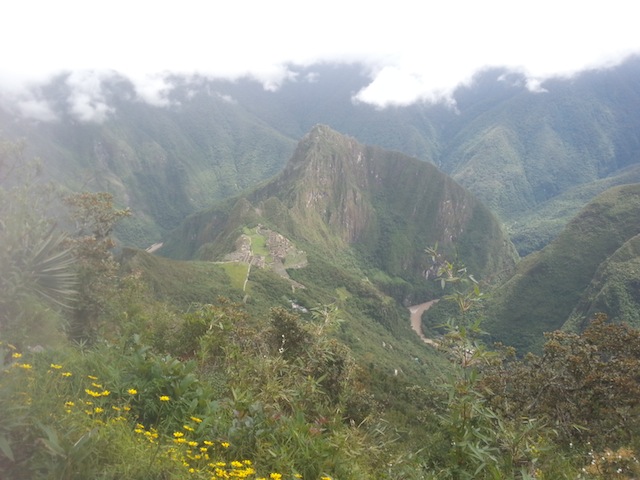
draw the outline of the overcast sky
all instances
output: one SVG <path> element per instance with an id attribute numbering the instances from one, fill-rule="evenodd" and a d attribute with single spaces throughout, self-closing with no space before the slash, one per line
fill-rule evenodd
<path id="1" fill-rule="evenodd" d="M 21 111 L 46 109 L 31 89 L 60 71 L 75 71 L 68 81 L 94 109 L 108 111 L 109 106 L 99 104 L 99 81 L 104 71 L 115 71 L 134 80 L 141 98 L 158 102 L 164 83 L 161 76 L 167 72 L 237 78 L 249 74 L 273 90 L 289 77 L 286 64 L 308 65 L 319 61 L 360 62 L 370 68 L 372 83 L 357 95 L 358 99 L 382 106 L 445 98 L 457 85 L 468 81 L 476 70 L 488 66 L 506 66 L 527 74 L 532 88 L 549 76 L 568 75 L 587 68 L 615 65 L 630 54 L 640 52 L 640 33 L 635 2 L 624 0 L 591 1 L 533 0 L 406 1 L 402 0 L 365 2 L 345 0 L 295 1 L 276 0 L 122 1 L 8 0 L 3 6 L 0 33 L 0 101 L 7 103 L 11 99 L 21 102 Z"/>

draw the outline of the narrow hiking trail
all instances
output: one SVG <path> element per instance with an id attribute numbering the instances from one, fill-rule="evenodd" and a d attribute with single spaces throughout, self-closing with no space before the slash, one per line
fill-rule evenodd
<path id="1" fill-rule="evenodd" d="M 436 341 L 429 338 L 425 337 L 422 331 L 421 324 L 421 318 L 423 313 L 436 303 L 439 301 L 436 299 L 428 302 L 408 307 L 410 312 L 411 324 L 412 328 L 425 343 L 436 347 L 439 345 Z"/>

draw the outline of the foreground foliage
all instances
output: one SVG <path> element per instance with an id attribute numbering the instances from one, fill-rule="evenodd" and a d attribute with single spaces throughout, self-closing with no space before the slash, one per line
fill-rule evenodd
<path id="1" fill-rule="evenodd" d="M 30 243 L 20 243 L 15 233 L 21 216 L 5 215 L 0 233 L 3 268 L 0 273 L 0 339 L 0 478 L 117 479 L 247 478 L 252 479 L 481 479 L 638 478 L 639 403 L 640 333 L 628 327 L 608 324 L 601 316 L 582 334 L 555 333 L 549 336 L 543 355 L 516 360 L 509 350 L 489 350 L 480 340 L 482 334 L 476 308 L 482 295 L 478 282 L 464 268 L 430 250 L 435 278 L 455 305 L 438 349 L 452 367 L 432 374 L 436 384 L 414 384 L 380 370 L 373 361 L 365 368 L 339 338 L 343 334 L 341 313 L 334 304 L 319 306 L 302 315 L 281 307 L 251 314 L 227 299 L 182 308 L 156 296 L 139 271 L 122 272 L 111 252 L 110 228 L 126 212 L 115 209 L 110 196 L 90 194 L 68 198 L 77 209 L 79 225 L 94 225 L 69 238 L 52 227 L 47 215 L 22 194 L 9 197 L 46 228 L 29 230 Z M 56 282 L 43 284 L 42 276 L 31 276 L 42 250 L 53 260 Z M 49 245 L 45 248 L 19 250 L 30 261 L 15 262 L 5 252 L 21 245 Z M 384 328 L 393 310 L 378 309 L 372 314 Z M 357 288 L 351 288 L 360 305 L 367 305 Z M 66 242 L 51 240 L 51 230 Z M 81 277 L 82 285 L 64 283 Z"/>

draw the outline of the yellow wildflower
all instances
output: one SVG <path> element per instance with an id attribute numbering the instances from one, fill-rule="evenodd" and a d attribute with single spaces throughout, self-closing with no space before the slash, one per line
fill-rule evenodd
<path id="1" fill-rule="evenodd" d="M 95 413 L 100 413 L 104 412 L 104 409 L 100 407 L 95 407 L 94 410 Z"/>
<path id="2" fill-rule="evenodd" d="M 101 393 L 89 389 L 85 389 L 85 392 L 92 397 L 96 398 L 101 396 Z"/>
<path id="3" fill-rule="evenodd" d="M 223 448 L 227 448 L 231 445 L 227 442 L 222 442 L 221 445 Z"/>
<path id="4" fill-rule="evenodd" d="M 50 363 L 50 368 L 55 369 L 62 369 L 62 365 L 52 363 L 51 365 Z"/>
<path id="5" fill-rule="evenodd" d="M 173 435 L 174 437 L 179 438 L 184 437 L 184 433 L 182 432 L 174 432 Z"/>
<path id="6" fill-rule="evenodd" d="M 32 365 L 31 364 L 23 363 L 22 364 L 18 364 L 19 367 L 26 370 L 32 369 Z"/>
<path id="7" fill-rule="evenodd" d="M 135 388 L 131 388 L 127 390 L 127 394 L 128 393 L 131 395 L 136 395 L 138 392 Z"/>
<path id="8" fill-rule="evenodd" d="M 95 381 L 95 380 L 99 380 L 97 379 L 99 378 L 91 375 L 87 375 L 87 379 L 88 378 Z"/>
<path id="9" fill-rule="evenodd" d="M 203 441 L 204 445 L 209 446 L 213 446 L 214 444 L 214 443 L 208 440 L 205 440 Z"/>
<path id="10" fill-rule="evenodd" d="M 198 442 L 194 441 L 190 441 L 189 440 L 188 445 L 192 447 L 196 447 L 198 446 Z"/>
<path id="11" fill-rule="evenodd" d="M 72 375 L 72 373 L 70 372 L 64 372 L 60 374 L 64 377 L 71 377 Z"/>
<path id="12" fill-rule="evenodd" d="M 197 417 L 191 416 L 190 418 L 193 422 L 197 423 L 201 423 L 203 420 Z"/>
<path id="13" fill-rule="evenodd" d="M 64 403 L 65 407 L 71 407 L 75 406 L 75 403 L 72 401 L 68 401 Z"/>
<path id="14" fill-rule="evenodd" d="M 17 352 L 13 352 L 15 353 L 12 353 L 12 358 L 17 359 L 18 359 L 22 357 L 22 353 Z"/>
<path id="15" fill-rule="evenodd" d="M 273 480 L 281 480 L 282 476 L 280 473 L 271 473 L 269 478 Z"/>
<path id="16" fill-rule="evenodd" d="M 106 396 L 110 395 L 111 392 L 109 390 L 105 390 L 101 392 L 101 396 Z"/>
<path id="17" fill-rule="evenodd" d="M 170 401 L 170 397 L 165 395 L 159 397 L 159 400 L 163 402 L 167 402 Z"/>
<path id="18" fill-rule="evenodd" d="M 190 426 L 187 425 L 183 425 L 183 429 L 190 432 L 194 432 L 194 428 Z"/>

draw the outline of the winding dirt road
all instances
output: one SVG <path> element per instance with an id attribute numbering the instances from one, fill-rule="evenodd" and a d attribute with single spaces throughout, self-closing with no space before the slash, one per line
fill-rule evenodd
<path id="1" fill-rule="evenodd" d="M 427 310 L 436 303 L 439 301 L 437 299 L 428 302 L 416 305 L 409 307 L 411 322 L 411 327 L 425 343 L 436 347 L 439 346 L 437 342 L 429 338 L 425 337 L 422 331 L 421 324 L 421 319 L 423 312 Z"/>

